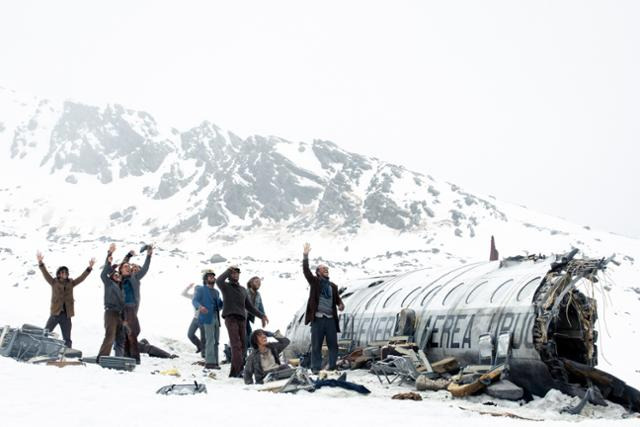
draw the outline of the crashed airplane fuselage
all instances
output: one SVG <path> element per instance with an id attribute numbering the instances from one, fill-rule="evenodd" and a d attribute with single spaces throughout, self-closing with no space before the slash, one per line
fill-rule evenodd
<path id="1" fill-rule="evenodd" d="M 532 394 L 543 395 L 552 387 L 574 395 L 584 396 L 587 386 L 604 381 L 609 387 L 602 394 L 637 411 L 637 406 L 627 400 L 638 399 L 637 392 L 615 378 L 593 368 L 597 363 L 596 301 L 590 296 L 598 273 L 606 268 L 607 260 L 575 259 L 576 250 L 566 255 L 551 258 L 537 257 L 520 257 L 497 261 L 472 263 L 443 270 L 421 269 L 398 275 L 361 280 L 349 285 L 341 295 L 347 309 L 340 315 L 341 340 L 351 340 L 354 347 L 363 347 L 401 335 L 408 335 L 432 362 L 454 356 L 461 365 L 477 365 L 484 360 L 495 361 L 498 341 L 509 343 L 508 366 L 511 380 Z M 301 307 L 288 327 L 288 335 L 292 340 L 292 350 L 302 353 L 309 351 L 311 329 L 303 324 L 305 307 Z"/>

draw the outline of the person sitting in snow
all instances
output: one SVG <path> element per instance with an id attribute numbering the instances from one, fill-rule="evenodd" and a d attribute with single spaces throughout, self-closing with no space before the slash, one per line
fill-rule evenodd
<path id="1" fill-rule="evenodd" d="M 262 384 L 265 377 L 268 373 L 283 369 L 290 369 L 288 365 L 280 363 L 279 354 L 289 345 L 290 340 L 282 335 L 278 332 L 274 333 L 260 329 L 256 329 L 252 334 L 250 339 L 253 350 L 248 357 L 244 369 L 244 380 L 245 384 L 251 384 L 255 381 L 256 384 Z M 275 338 L 278 342 L 268 342 L 269 337 Z"/>
<path id="2" fill-rule="evenodd" d="M 39 268 L 47 282 L 51 287 L 52 292 L 51 296 L 50 315 L 44 328 L 51 331 L 59 324 L 66 347 L 71 348 L 72 344 L 71 335 L 72 324 L 71 319 L 74 315 L 74 301 L 73 292 L 74 288 L 86 279 L 91 272 L 95 261 L 94 257 L 89 261 L 89 265 L 81 275 L 75 279 L 69 278 L 69 269 L 65 266 L 61 266 L 57 269 L 55 279 L 50 275 L 45 266 L 42 253 L 37 251 L 37 259 Z"/>

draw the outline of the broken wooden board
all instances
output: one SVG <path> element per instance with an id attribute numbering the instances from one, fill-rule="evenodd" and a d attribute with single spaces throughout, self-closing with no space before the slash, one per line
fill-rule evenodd
<path id="1" fill-rule="evenodd" d="M 420 375 L 416 380 L 416 389 L 419 391 L 427 391 L 425 390 L 433 391 L 446 390 L 452 380 L 442 378 L 438 379 L 431 379 L 426 375 Z"/>
<path id="2" fill-rule="evenodd" d="M 433 371 L 440 374 L 447 373 L 456 373 L 459 369 L 459 365 L 456 359 L 452 357 L 449 357 L 436 362 L 431 364 Z"/>
<path id="3" fill-rule="evenodd" d="M 546 421 L 543 419 L 529 418 L 525 417 L 509 412 L 504 411 L 502 412 L 498 412 L 482 410 L 471 408 L 467 408 L 459 406 L 457 407 L 462 410 L 475 412 L 484 415 L 490 415 L 496 417 L 498 416 L 530 421 L 538 421 L 536 422 Z"/>
<path id="4" fill-rule="evenodd" d="M 50 361 L 46 362 L 47 367 L 48 366 L 55 366 L 61 368 L 68 366 L 85 366 L 84 362 L 78 361 L 73 361 L 61 360 L 59 361 Z"/>
<path id="5" fill-rule="evenodd" d="M 480 376 L 477 380 L 467 384 L 463 384 L 451 383 L 447 389 L 454 397 L 465 397 L 474 394 L 483 389 L 489 384 L 500 377 L 504 369 L 502 364 L 491 371 Z"/>
<path id="6" fill-rule="evenodd" d="M 423 367 L 425 368 L 427 372 L 433 372 L 433 369 L 423 350 L 419 349 L 417 354 Z"/>

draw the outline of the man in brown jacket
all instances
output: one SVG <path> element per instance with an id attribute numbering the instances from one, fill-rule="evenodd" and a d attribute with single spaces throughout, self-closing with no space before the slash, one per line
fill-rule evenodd
<path id="1" fill-rule="evenodd" d="M 37 258 L 39 267 L 45 279 L 52 289 L 50 316 L 46 324 L 45 329 L 52 331 L 59 323 L 66 347 L 71 348 L 72 344 L 71 337 L 71 330 L 72 326 L 71 319 L 74 315 L 74 307 L 73 288 L 85 280 L 90 273 L 95 262 L 94 257 L 89 261 L 89 265 L 85 270 L 77 279 L 69 279 L 69 271 L 67 267 L 62 266 L 57 269 L 55 278 L 52 277 L 45 267 L 42 254 L 38 251 Z"/>
<path id="2" fill-rule="evenodd" d="M 343 311 L 344 305 L 338 293 L 338 286 L 329 280 L 329 268 L 325 265 L 318 265 L 315 276 L 310 272 L 308 256 L 311 248 L 309 243 L 305 243 L 303 251 L 303 273 L 310 287 L 305 317 L 305 324 L 311 324 L 311 369 L 315 374 L 320 370 L 322 361 L 322 345 L 325 338 L 329 352 L 329 370 L 336 369 L 338 348 L 337 333 L 340 332 L 339 325 L 338 310 Z"/>

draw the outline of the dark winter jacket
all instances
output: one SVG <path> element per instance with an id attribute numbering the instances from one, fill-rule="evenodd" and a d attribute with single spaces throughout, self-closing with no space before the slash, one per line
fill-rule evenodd
<path id="1" fill-rule="evenodd" d="M 249 299 L 247 289 L 239 284 L 238 282 L 234 282 L 229 278 L 231 271 L 228 269 L 217 278 L 216 283 L 222 294 L 224 305 L 222 313 L 222 317 L 225 318 L 230 315 L 236 315 L 245 319 L 248 312 L 259 318 L 263 318 L 264 314 L 255 308 Z"/>
<path id="2" fill-rule="evenodd" d="M 112 271 L 111 265 L 107 258 L 101 274 L 101 279 L 104 285 L 104 304 L 105 310 L 118 311 L 116 312 L 122 313 L 124 309 L 124 294 L 119 284 L 113 281 L 109 276 Z"/>
<path id="3" fill-rule="evenodd" d="M 92 270 L 89 266 L 77 279 L 69 279 L 62 280 L 51 276 L 43 263 L 39 263 L 39 267 L 45 279 L 52 287 L 52 292 L 50 310 L 50 314 L 53 316 L 61 314 L 65 310 L 68 318 L 75 316 L 74 315 L 74 305 L 73 288 L 85 280 Z"/>
<path id="4" fill-rule="evenodd" d="M 207 313 L 199 313 L 198 320 L 201 325 L 213 323 L 214 315 L 215 314 L 218 320 L 218 324 L 220 324 L 220 311 L 223 307 L 223 302 L 220 298 L 219 293 L 216 289 L 208 287 L 207 285 L 197 286 L 196 288 L 192 303 L 195 309 L 199 310 L 202 305 L 208 310 Z"/>
<path id="5" fill-rule="evenodd" d="M 147 273 L 149 269 L 150 265 L 151 256 L 147 255 L 144 263 L 141 267 L 140 271 L 134 274 L 133 273 L 128 277 L 131 284 L 131 286 L 136 305 L 139 306 L 140 304 L 140 281 Z M 128 263 L 132 255 L 128 254 L 126 255 L 123 261 Z"/>
<path id="6" fill-rule="evenodd" d="M 252 384 L 254 375 L 256 384 L 262 384 L 267 373 L 263 371 L 260 358 L 260 353 L 258 349 L 254 349 L 247 358 L 244 370 L 244 380 L 245 384 Z M 274 337 L 278 342 L 275 343 L 271 342 L 267 344 L 268 349 L 272 352 L 276 364 L 280 365 L 279 353 L 280 353 L 289 345 L 290 341 L 287 337 Z"/>
<path id="7" fill-rule="evenodd" d="M 321 287 L 319 278 L 311 273 L 309 266 L 308 256 L 303 256 L 303 273 L 310 287 L 305 317 L 305 324 L 310 324 L 315 319 L 315 315 L 318 309 Z M 337 310 L 337 306 L 343 302 L 338 294 L 338 286 L 332 282 L 329 282 L 332 292 L 332 315 L 336 325 L 336 331 L 340 333 L 339 323 L 339 319 Z"/>

